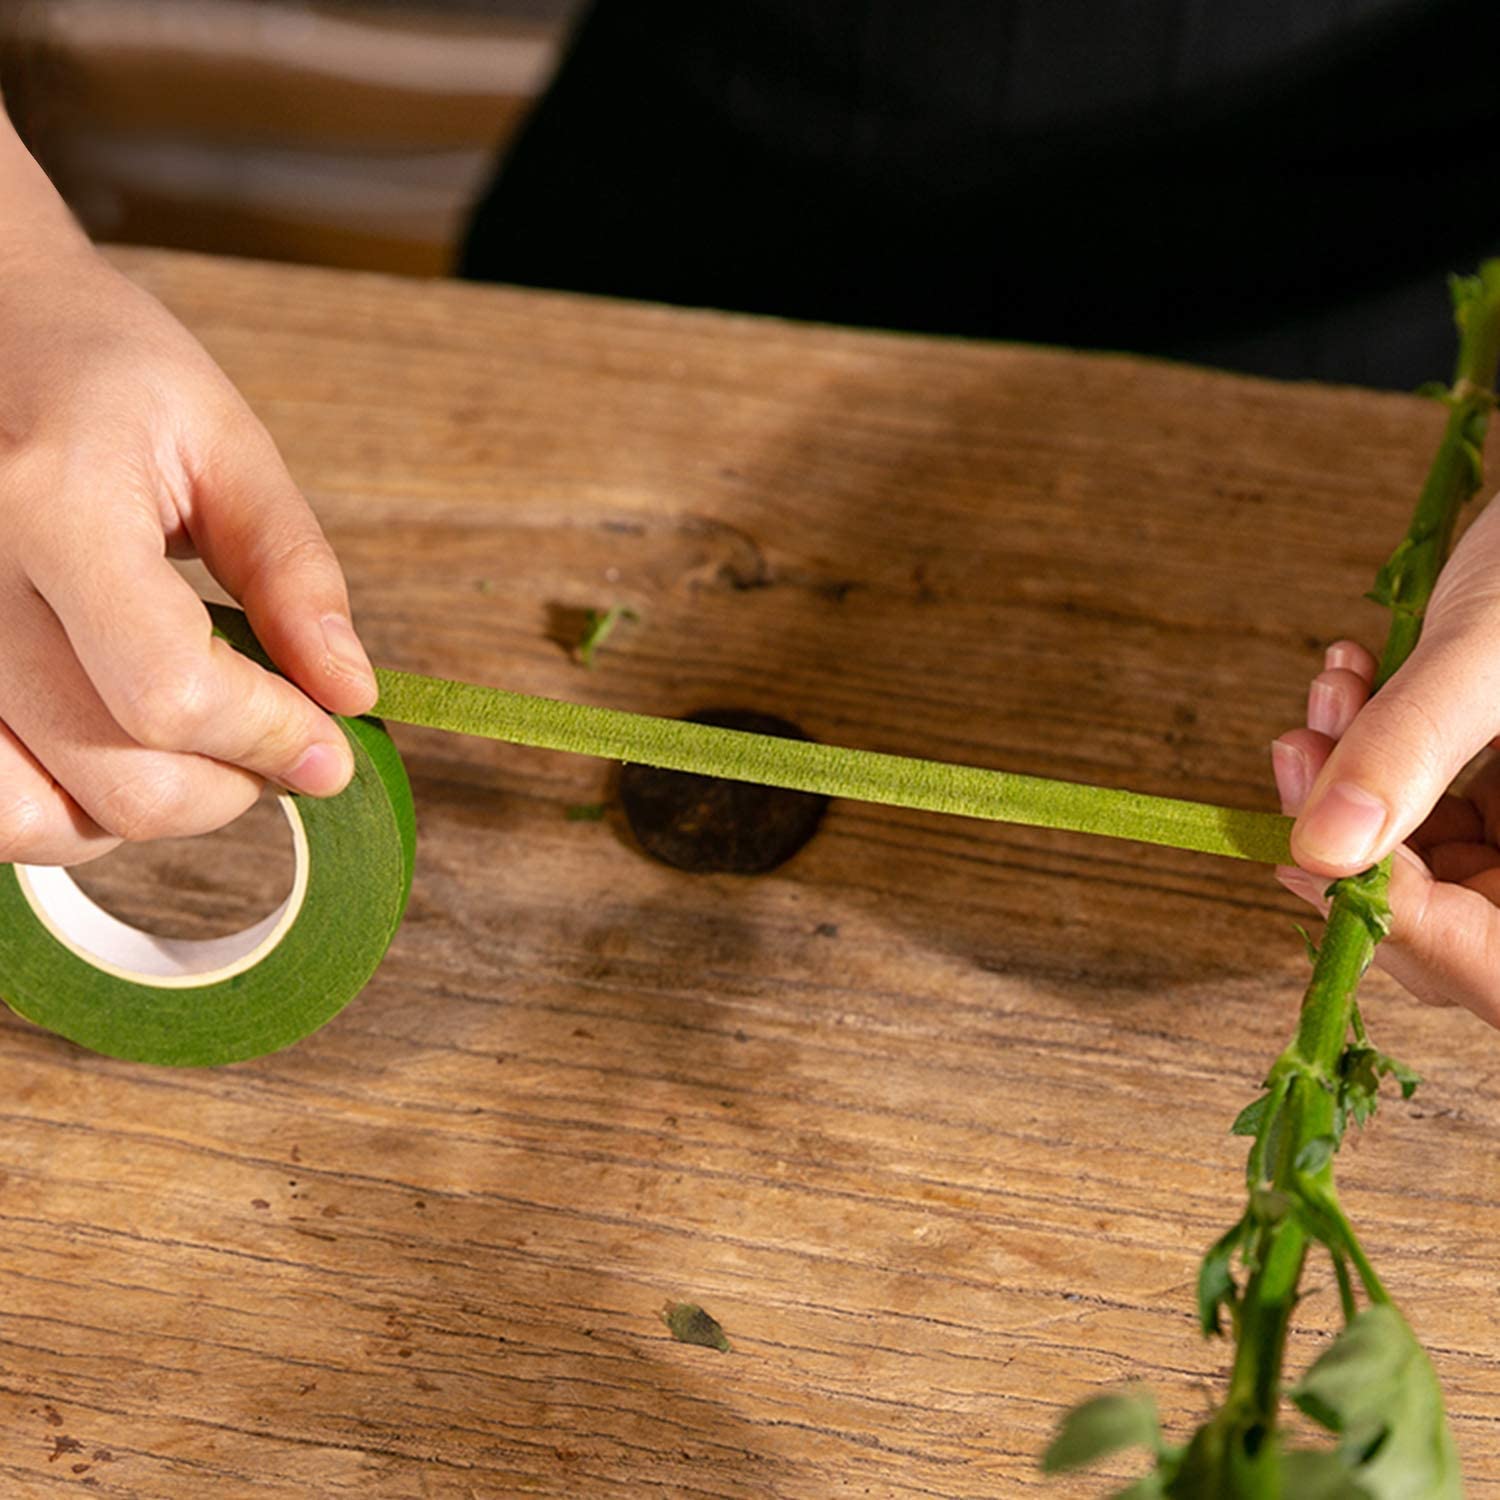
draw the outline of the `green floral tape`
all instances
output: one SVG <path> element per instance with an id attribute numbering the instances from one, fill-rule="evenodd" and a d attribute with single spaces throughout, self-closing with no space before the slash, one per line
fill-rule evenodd
<path id="1" fill-rule="evenodd" d="M 249 1058 L 286 1047 L 330 1020 L 372 977 L 400 923 L 411 886 L 415 845 L 414 809 L 404 768 L 379 719 L 340 720 L 354 750 L 356 770 L 352 785 L 335 800 L 282 798 L 294 837 L 297 873 L 289 900 L 262 923 L 231 938 L 196 943 L 157 938 L 132 929 L 95 906 L 61 869 L 0 865 L 0 994 L 19 1014 L 92 1050 L 141 1062 L 205 1066 Z M 1290 863 L 1288 817 L 970 767 L 739 732 L 383 670 L 377 713 L 385 719 L 522 744 L 913 809 L 1096 834 L 1269 863 Z M 270 665 L 239 611 L 210 606 L 217 631 L 247 655 Z"/>
<path id="2" fill-rule="evenodd" d="M 95 905 L 60 868 L 0 865 L 0 995 L 20 1015 L 93 1051 L 138 1062 L 203 1067 L 252 1058 L 287 1047 L 325 1024 L 362 989 L 377 969 L 404 915 L 414 869 L 415 823 L 409 784 L 401 758 L 381 725 L 374 720 L 339 720 L 355 754 L 356 776 L 337 799 L 281 798 L 294 835 L 294 888 L 282 907 L 254 927 L 231 938 L 202 941 L 166 940 L 132 929 Z"/>

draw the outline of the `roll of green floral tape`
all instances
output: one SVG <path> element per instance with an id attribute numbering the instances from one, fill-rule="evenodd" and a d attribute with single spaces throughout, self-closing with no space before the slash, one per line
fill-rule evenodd
<path id="1" fill-rule="evenodd" d="M 242 933 L 210 940 L 168 940 L 129 926 L 95 904 L 62 868 L 18 865 L 0 866 L 0 996 L 22 1016 L 89 1049 L 118 1058 L 156 1064 L 201 1067 L 243 1060 L 285 1048 L 325 1024 L 363 988 L 378 967 L 402 919 L 411 888 L 415 853 L 415 818 L 409 782 L 399 755 L 382 725 L 374 719 L 342 719 L 357 766 L 352 783 L 338 798 L 323 800 L 284 795 L 280 800 L 294 837 L 295 867 L 292 892 L 274 913 Z"/>

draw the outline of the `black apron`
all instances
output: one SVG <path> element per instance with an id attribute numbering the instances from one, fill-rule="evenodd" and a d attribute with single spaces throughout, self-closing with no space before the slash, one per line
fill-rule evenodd
<path id="1" fill-rule="evenodd" d="M 1454 348 L 1443 277 L 1500 250 L 1500 0 L 599 0 L 474 216 L 459 267 L 469 277 L 881 327 L 1128 350 L 1266 373 L 1404 387 L 1449 373 Z"/>

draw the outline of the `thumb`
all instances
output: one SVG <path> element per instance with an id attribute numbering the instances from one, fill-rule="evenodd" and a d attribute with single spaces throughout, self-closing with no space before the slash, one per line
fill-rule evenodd
<path id="1" fill-rule="evenodd" d="M 1465 626 L 1425 636 L 1405 664 L 1356 716 L 1317 776 L 1292 833 L 1292 854 L 1300 867 L 1327 876 L 1351 875 L 1381 859 L 1419 826 L 1466 763 L 1494 737 L 1500 716 L 1500 627 L 1493 621 L 1471 619 Z"/>

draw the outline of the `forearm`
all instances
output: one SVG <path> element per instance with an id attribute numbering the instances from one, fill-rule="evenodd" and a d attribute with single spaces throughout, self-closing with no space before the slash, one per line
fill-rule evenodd
<path id="1" fill-rule="evenodd" d="M 0 95 L 0 267 L 7 267 L 19 261 L 85 247 L 88 241 L 47 176 L 15 131 Z"/>

